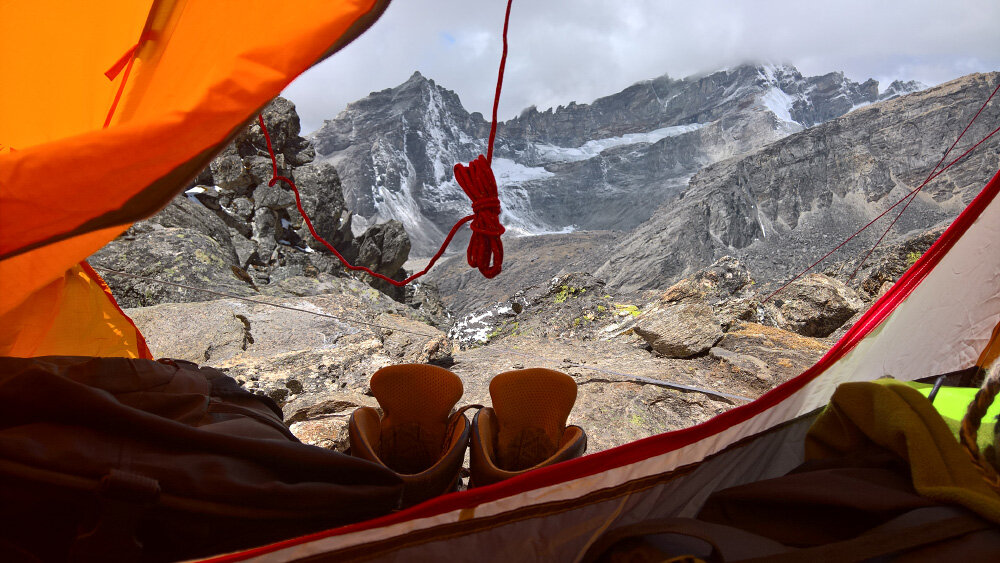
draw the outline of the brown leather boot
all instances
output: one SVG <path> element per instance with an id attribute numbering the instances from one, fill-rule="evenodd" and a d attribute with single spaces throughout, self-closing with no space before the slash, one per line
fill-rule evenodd
<path id="1" fill-rule="evenodd" d="M 402 507 L 408 507 L 438 495 L 455 490 L 469 437 L 470 423 L 462 411 L 448 415 L 464 392 L 460 378 L 448 370 L 428 364 L 403 364 L 380 369 L 371 378 L 370 387 L 383 412 L 381 418 L 375 408 L 361 407 L 351 414 L 349 429 L 352 455 L 381 464 L 396 472 L 404 481 Z"/>
<path id="2" fill-rule="evenodd" d="M 569 376 L 558 371 L 536 368 L 505 372 L 494 377 L 489 386 L 494 408 L 482 408 L 473 421 L 471 449 L 471 472 L 470 487 L 488 485 L 523 473 L 527 471 L 581 456 L 586 451 L 586 433 L 578 426 L 565 426 L 568 416 L 575 402 L 577 391 L 576 382 Z"/>

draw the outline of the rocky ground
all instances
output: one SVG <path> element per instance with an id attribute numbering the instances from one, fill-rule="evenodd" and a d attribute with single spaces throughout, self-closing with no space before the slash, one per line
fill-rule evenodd
<path id="1" fill-rule="evenodd" d="M 358 406 L 376 406 L 367 384 L 375 370 L 394 363 L 427 362 L 447 367 L 460 376 L 466 388 L 462 403 L 491 404 L 488 389 L 491 376 L 510 369 L 544 367 L 569 373 L 579 384 L 579 397 L 569 421 L 587 429 L 592 453 L 651 435 L 696 424 L 758 396 L 813 364 L 831 344 L 829 339 L 805 336 L 773 325 L 783 322 L 796 331 L 820 325 L 829 333 L 851 314 L 830 305 L 836 302 L 856 312 L 862 305 L 851 291 L 834 280 L 821 278 L 808 283 L 833 288 L 819 305 L 788 297 L 781 307 L 758 305 L 751 275 L 735 259 L 726 259 L 646 301 L 625 301 L 606 292 L 604 283 L 585 273 L 568 274 L 522 292 L 490 309 L 495 314 L 474 324 L 458 321 L 447 335 L 424 322 L 419 310 L 395 301 L 354 279 L 339 279 L 333 294 L 292 298 L 262 297 L 266 304 L 232 300 L 169 304 L 126 310 L 147 337 L 154 355 L 176 357 L 222 368 L 252 391 L 267 394 L 281 404 L 293 432 L 306 442 L 342 450 L 347 449 L 346 421 Z"/>
<path id="2" fill-rule="evenodd" d="M 282 406 L 289 428 L 305 442 L 343 451 L 347 448 L 346 423 L 351 412 L 360 406 L 377 406 L 367 382 L 380 367 L 402 363 L 431 363 L 452 369 L 466 385 L 461 404 L 490 404 L 489 383 L 494 374 L 513 369 L 543 367 L 564 371 L 577 380 L 579 395 L 569 421 L 588 431 L 590 453 L 698 423 L 759 396 L 811 366 L 940 235 L 950 213 L 968 198 L 978 170 L 996 160 L 989 153 L 949 174 L 946 188 L 932 185 L 928 197 L 948 205 L 914 204 L 918 213 L 881 245 L 854 276 L 855 258 L 833 257 L 768 300 L 770 293 L 792 270 L 775 266 L 781 248 L 779 238 L 755 239 L 758 225 L 784 237 L 799 262 L 837 243 L 820 227 L 838 217 L 821 194 L 825 181 L 858 182 L 872 193 L 869 212 L 897 185 L 878 188 L 878 175 L 864 167 L 870 156 L 836 159 L 839 150 L 829 145 L 842 136 L 859 151 L 867 145 L 844 132 L 858 120 L 852 115 L 804 131 L 738 160 L 727 160 L 696 175 L 686 197 L 630 234 L 600 231 L 505 239 L 505 271 L 490 281 L 465 266 L 463 252 L 443 261 L 426 280 L 402 290 L 347 272 L 323 246 L 310 238 L 289 192 L 268 185 L 270 165 L 258 125 L 246 129 L 193 183 L 190 190 L 156 216 L 138 223 L 91 258 L 145 336 L 155 357 L 175 357 L 223 369 L 252 391 L 270 396 Z M 264 111 L 279 156 L 279 174 L 293 177 L 306 195 L 304 204 L 322 235 L 351 260 L 398 279 L 424 265 L 409 258 L 410 240 L 398 221 L 355 228 L 334 165 L 315 162 L 308 142 L 300 136 L 294 106 L 279 98 Z M 722 197 L 750 186 L 778 185 L 784 174 L 816 191 L 808 197 L 757 194 L 772 207 L 749 210 L 747 200 Z M 891 111 L 939 118 L 950 107 L 921 94 L 868 111 L 873 118 Z M 937 89 L 957 99 L 982 86 L 982 76 Z M 915 137 L 902 130 L 878 146 L 883 153 Z M 701 208 L 707 224 L 680 221 Z M 783 156 L 774 150 L 790 152 L 794 161 L 779 169 Z M 805 173 L 815 169 L 829 171 L 819 181 Z M 815 159 L 835 158 L 832 164 L 809 165 Z M 922 148 L 915 155 L 925 160 L 934 150 Z M 750 221 L 750 235 L 733 238 Z M 893 166 L 906 164 L 882 154 Z"/>

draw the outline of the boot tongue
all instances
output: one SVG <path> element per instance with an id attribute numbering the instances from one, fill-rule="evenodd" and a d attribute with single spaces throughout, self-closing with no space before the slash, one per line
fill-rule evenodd
<path id="1" fill-rule="evenodd" d="M 490 391 L 497 420 L 496 458 L 498 467 L 507 471 L 519 471 L 538 465 L 553 455 L 559 448 L 570 412 L 575 402 L 577 391 L 576 383 L 570 376 L 553 370 L 536 368 L 500 373 L 491 382 Z"/>
<path id="2" fill-rule="evenodd" d="M 463 393 L 463 386 L 459 377 L 444 368 L 425 364 L 405 364 L 382 368 L 372 376 L 370 384 L 372 392 L 382 409 L 379 456 L 388 467 L 401 474 L 416 474 L 430 468 L 439 458 L 443 449 L 449 414 Z"/>

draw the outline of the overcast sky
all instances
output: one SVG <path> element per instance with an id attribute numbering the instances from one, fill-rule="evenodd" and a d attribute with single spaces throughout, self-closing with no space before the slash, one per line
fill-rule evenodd
<path id="1" fill-rule="evenodd" d="M 509 119 L 533 104 L 542 110 L 572 101 L 586 103 L 646 79 L 666 74 L 676 78 L 717 70 L 749 61 L 788 62 L 808 76 L 843 70 L 851 80 L 878 79 L 883 89 L 894 79 L 914 79 L 933 85 L 973 72 L 1000 70 L 1000 0 L 897 1 L 722 0 L 514 0 L 510 24 L 508 60 L 500 106 L 500 119 Z M 297 105 L 304 133 L 313 131 L 355 99 L 404 81 L 416 70 L 459 95 L 466 109 L 490 116 L 500 55 L 504 0 L 394 0 L 379 21 L 353 43 L 298 78 L 282 93 Z"/>

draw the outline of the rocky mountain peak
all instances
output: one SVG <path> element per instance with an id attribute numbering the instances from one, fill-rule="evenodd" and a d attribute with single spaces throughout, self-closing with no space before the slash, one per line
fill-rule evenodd
<path id="1" fill-rule="evenodd" d="M 745 64 L 731 69 L 677 80 L 665 75 L 633 85 L 617 93 L 586 103 L 572 103 L 543 111 L 530 107 L 517 117 L 499 124 L 493 168 L 499 182 L 503 213 L 501 220 L 512 235 L 607 229 L 629 230 L 649 218 L 653 208 L 648 202 L 667 203 L 679 196 L 690 177 L 699 169 L 718 160 L 753 151 L 769 143 L 878 100 L 878 82 L 855 83 L 839 73 L 807 78 L 789 64 Z M 456 94 L 416 71 L 406 82 L 359 99 L 310 136 L 319 160 L 333 164 L 339 173 L 347 206 L 356 211 L 355 228 L 360 230 L 375 222 L 399 220 L 410 234 L 416 256 L 433 255 L 453 223 L 469 213 L 469 201 L 451 176 L 454 164 L 471 160 L 484 151 L 489 125 L 479 113 L 469 114 Z"/>
<path id="2" fill-rule="evenodd" d="M 595 272 L 613 288 L 631 291 L 657 287 L 725 254 L 737 255 L 756 271 L 768 272 L 774 281 L 796 273 L 919 185 L 951 141 L 987 98 L 999 75 L 972 75 L 924 91 L 863 107 L 829 122 L 795 133 L 750 153 L 708 165 L 691 179 L 682 199 L 661 206 L 648 221 L 627 235 L 608 253 L 613 257 Z M 923 229 L 954 217 L 989 178 L 982 171 L 995 169 L 996 139 L 991 140 L 921 191 L 884 241 L 889 243 L 915 229 Z M 885 223 L 860 235 L 844 252 L 858 259 L 880 238 Z M 969 131 L 969 139 L 983 138 L 996 118 L 997 108 L 990 106 Z M 846 102 L 842 89 L 826 88 L 837 95 L 828 98 L 830 109 Z M 820 77 L 816 89 L 835 82 L 832 78 Z"/>
<path id="3" fill-rule="evenodd" d="M 883 91 L 879 95 L 879 100 L 885 100 L 894 98 L 903 95 L 927 89 L 927 85 L 921 82 L 914 80 L 907 81 L 895 80 Z"/>

